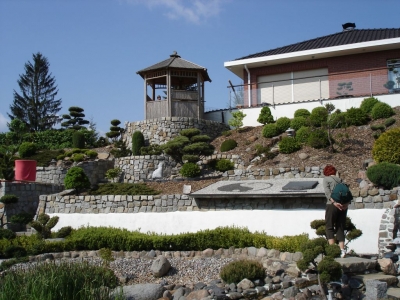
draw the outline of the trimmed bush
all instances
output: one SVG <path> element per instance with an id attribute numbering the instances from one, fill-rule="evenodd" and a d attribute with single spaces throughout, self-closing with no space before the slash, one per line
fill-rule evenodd
<path id="1" fill-rule="evenodd" d="M 225 131 L 223 131 L 222 134 L 223 136 L 227 136 L 226 137 L 231 135 L 233 133 L 229 130 Z"/>
<path id="2" fill-rule="evenodd" d="M 182 130 L 181 129 L 180 135 L 183 136 L 184 136 L 190 139 L 195 136 L 198 135 L 200 135 L 201 131 L 199 129 L 195 128 L 190 128 Z"/>
<path id="3" fill-rule="evenodd" d="M 391 118 L 387 119 L 384 123 L 384 125 L 386 128 L 389 127 L 395 123 L 397 121 L 393 118 Z"/>
<path id="4" fill-rule="evenodd" d="M 79 190 L 87 188 L 90 188 L 90 182 L 86 174 L 85 174 L 83 169 L 79 167 L 71 167 L 67 172 L 64 181 L 65 189 L 74 189 Z"/>
<path id="5" fill-rule="evenodd" d="M 16 258 L 23 257 L 27 256 L 27 251 L 22 246 L 14 245 L 9 245 L 4 251 L 4 253 L 3 253 L 6 258 Z"/>
<path id="6" fill-rule="evenodd" d="M 285 117 L 282 117 L 278 119 L 275 124 L 276 124 L 276 128 L 279 135 L 280 134 L 286 131 L 290 126 L 291 120 L 289 118 Z"/>
<path id="7" fill-rule="evenodd" d="M 372 166 L 368 168 L 366 174 L 369 180 L 377 186 L 384 187 L 388 189 L 392 189 L 394 187 L 398 186 L 400 182 L 400 166 L 392 163 L 383 162 Z"/>
<path id="8" fill-rule="evenodd" d="M 346 118 L 347 114 L 346 112 L 342 112 L 338 111 L 330 115 L 330 116 L 328 119 L 328 125 L 332 128 L 343 128 L 347 126 Z"/>
<path id="9" fill-rule="evenodd" d="M 318 149 L 327 147 L 329 145 L 329 141 L 327 132 L 326 130 L 318 129 L 317 130 L 311 131 L 311 132 L 307 140 L 307 145 L 308 145 L 313 148 Z"/>
<path id="10" fill-rule="evenodd" d="M 383 118 L 388 118 L 395 114 L 395 113 L 393 109 L 389 104 L 381 102 L 375 104 L 371 111 L 371 117 L 375 120 Z"/>
<path id="11" fill-rule="evenodd" d="M 121 176 L 122 170 L 121 168 L 113 168 L 108 170 L 107 170 L 105 174 L 105 176 L 106 178 L 111 180 L 119 178 L 120 174 Z"/>
<path id="12" fill-rule="evenodd" d="M 356 108 L 352 107 L 346 111 L 346 121 L 347 125 L 351 126 L 352 125 L 358 126 L 367 124 L 369 120 L 369 118 L 366 112 L 365 112 L 359 108 Z"/>
<path id="13" fill-rule="evenodd" d="M 274 119 L 271 113 L 270 107 L 264 106 L 261 110 L 258 118 L 257 121 L 258 122 L 264 125 L 268 123 L 274 123 Z"/>
<path id="14" fill-rule="evenodd" d="M 370 126 L 371 130 L 375 131 L 379 130 L 383 132 L 386 128 L 385 125 L 381 124 L 375 124 L 377 125 L 372 125 Z"/>
<path id="15" fill-rule="evenodd" d="M 85 135 L 83 133 L 79 131 L 75 131 L 72 136 L 72 146 L 73 148 L 77 148 L 81 149 L 85 148 Z"/>
<path id="16" fill-rule="evenodd" d="M 360 109 L 364 112 L 368 114 L 370 114 L 374 105 L 380 102 L 377 98 L 371 97 L 367 98 L 365 98 L 361 103 L 360 105 Z"/>
<path id="17" fill-rule="evenodd" d="M 187 154 L 198 155 L 209 155 L 213 154 L 214 150 L 214 146 L 206 142 L 198 142 L 194 143 L 184 146 L 183 151 L 183 153 Z"/>
<path id="18" fill-rule="evenodd" d="M 200 167 L 197 164 L 190 162 L 183 164 L 182 169 L 181 167 L 180 173 L 183 177 L 187 177 L 192 178 L 199 176 L 201 173 Z"/>
<path id="19" fill-rule="evenodd" d="M 308 138 L 311 132 L 311 128 L 303 126 L 303 127 L 296 131 L 296 137 L 295 137 L 297 141 L 303 144 L 307 143 Z"/>
<path id="20" fill-rule="evenodd" d="M 135 131 L 132 135 L 132 155 L 134 155 L 136 156 L 141 154 L 140 150 L 145 144 L 144 137 L 141 131 Z"/>
<path id="21" fill-rule="evenodd" d="M 19 156 L 22 158 L 27 158 L 35 154 L 37 150 L 36 145 L 33 143 L 27 142 L 23 142 L 20 146 L 18 150 Z"/>
<path id="22" fill-rule="evenodd" d="M 85 155 L 92 159 L 93 159 L 97 158 L 98 154 L 96 151 L 92 150 L 87 150 L 85 153 Z"/>
<path id="23" fill-rule="evenodd" d="M 229 151 L 235 148 L 236 148 L 237 144 L 238 143 L 234 140 L 232 139 L 228 139 L 226 140 L 222 143 L 220 147 L 220 151 L 223 152 Z"/>
<path id="24" fill-rule="evenodd" d="M 263 127 L 262 134 L 265 138 L 270 138 L 274 137 L 278 135 L 278 131 L 276 125 L 277 124 L 267 124 Z"/>
<path id="25" fill-rule="evenodd" d="M 61 228 L 55 233 L 56 238 L 65 238 L 70 235 L 72 231 L 72 227 L 70 226 L 66 226 Z"/>
<path id="26" fill-rule="evenodd" d="M 182 160 L 185 161 L 195 163 L 199 161 L 199 156 L 197 155 L 188 154 L 184 154 L 182 157 Z"/>
<path id="27" fill-rule="evenodd" d="M 72 155 L 71 159 L 75 162 L 80 162 L 85 160 L 85 155 L 80 153 L 76 153 Z"/>
<path id="28" fill-rule="evenodd" d="M 375 161 L 379 163 L 382 162 L 387 162 L 391 163 L 400 164 L 400 128 L 393 128 L 381 134 L 378 138 L 374 143 L 372 151 L 372 155 Z"/>
<path id="29" fill-rule="evenodd" d="M 17 236 L 16 235 L 12 230 L 8 229 L 0 228 L 0 240 L 3 239 L 13 239 Z"/>
<path id="30" fill-rule="evenodd" d="M 328 114 L 328 112 L 326 108 L 322 106 L 323 107 L 317 107 L 313 109 L 309 117 L 311 124 L 316 127 L 320 127 L 325 123 L 327 122 Z"/>
<path id="31" fill-rule="evenodd" d="M 306 109 L 299 109 L 294 112 L 294 118 L 298 117 L 302 117 L 307 118 L 309 117 L 311 113 Z"/>
<path id="32" fill-rule="evenodd" d="M 284 137 L 279 143 L 279 151 L 282 153 L 289 154 L 297 151 L 301 149 L 301 146 L 295 138 L 289 137 Z"/>
<path id="33" fill-rule="evenodd" d="M 215 168 L 217 171 L 224 172 L 229 170 L 233 170 L 234 168 L 234 163 L 227 159 L 219 159 L 216 163 Z"/>
<path id="34" fill-rule="evenodd" d="M 161 145 L 153 144 L 151 145 L 140 148 L 140 154 L 143 155 L 160 155 L 162 154 L 162 150 L 160 146 Z"/>
<path id="35" fill-rule="evenodd" d="M 16 195 L 12 194 L 5 194 L 7 195 L 3 195 L 0 199 L 0 202 L 5 203 L 3 204 L 8 204 L 17 203 L 19 198 Z"/>
<path id="36" fill-rule="evenodd" d="M 23 213 L 16 214 L 12 216 L 11 215 L 10 222 L 13 224 L 23 224 L 23 225 L 27 224 L 32 221 L 34 216 L 32 214 L 25 212 L 21 212 Z"/>
<path id="37" fill-rule="evenodd" d="M 298 130 L 302 127 L 305 126 L 307 126 L 308 122 L 307 118 L 301 116 L 299 117 L 295 117 L 295 118 L 291 120 L 290 124 L 290 128 L 291 128 L 297 131 Z"/>
<path id="38" fill-rule="evenodd" d="M 220 276 L 223 281 L 228 284 L 233 283 L 238 283 L 245 278 L 249 280 L 262 279 L 265 277 L 265 271 L 262 264 L 260 262 L 251 260 L 241 260 L 235 261 L 230 263 L 226 265 L 221 269 Z"/>
<path id="39" fill-rule="evenodd" d="M 207 143 L 212 139 L 207 135 L 194 135 L 196 136 L 192 136 L 190 139 L 192 143 L 203 142 Z"/>

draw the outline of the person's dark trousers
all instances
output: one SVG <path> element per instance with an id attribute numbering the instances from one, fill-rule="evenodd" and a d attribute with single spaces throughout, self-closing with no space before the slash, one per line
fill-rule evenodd
<path id="1" fill-rule="evenodd" d="M 337 208 L 332 204 L 327 204 L 325 216 L 326 226 L 326 233 L 327 239 L 334 239 L 335 233 L 336 235 L 336 239 L 339 241 L 345 241 L 344 231 L 345 227 L 347 212 L 347 210 L 340 210 Z"/>

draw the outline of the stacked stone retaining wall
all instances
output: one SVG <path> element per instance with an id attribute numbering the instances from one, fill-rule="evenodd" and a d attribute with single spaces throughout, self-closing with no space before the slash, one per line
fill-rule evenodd
<path id="1" fill-rule="evenodd" d="M 125 132 L 123 135 L 123 140 L 130 148 L 132 144 L 132 134 L 136 131 L 141 131 L 144 136 L 147 145 L 152 144 L 158 144 L 156 145 L 164 144 L 173 138 L 179 135 L 180 131 L 184 129 L 195 128 L 201 130 L 202 134 L 206 134 L 212 139 L 220 136 L 222 132 L 231 129 L 228 125 L 214 121 L 193 118 L 181 117 L 163 117 L 163 118 L 127 123 L 125 123 Z"/>

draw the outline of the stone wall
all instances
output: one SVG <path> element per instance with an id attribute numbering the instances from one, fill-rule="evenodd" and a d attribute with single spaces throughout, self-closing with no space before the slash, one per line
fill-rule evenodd
<path id="1" fill-rule="evenodd" d="M 78 163 L 75 165 L 83 168 L 84 172 L 88 177 L 91 184 L 94 185 L 105 181 L 105 174 L 107 170 L 114 168 L 114 160 L 95 160 L 93 161 L 87 161 Z M 51 184 L 60 185 L 64 185 L 64 179 L 68 169 L 61 167 L 37 167 L 36 172 L 36 182 L 46 183 Z"/>
<path id="2" fill-rule="evenodd" d="M 0 197 L 7 194 L 13 194 L 20 198 L 17 203 L 9 204 L 5 205 L 2 203 L 0 203 L 0 216 L 2 216 L 2 220 L 3 224 L 7 223 L 10 217 L 16 214 L 20 213 L 25 212 L 35 215 L 39 204 L 39 199 L 40 195 L 45 195 L 57 193 L 61 192 L 63 189 L 63 187 L 59 185 L 50 184 L 33 182 L 29 183 L 12 182 L 0 181 Z M 5 228 L 9 228 L 8 224 Z"/>
<path id="3" fill-rule="evenodd" d="M 201 133 L 209 136 L 213 139 L 222 134 L 222 132 L 230 129 L 229 125 L 213 121 L 193 118 L 181 117 L 162 117 L 164 118 L 127 123 L 125 125 L 125 132 L 123 135 L 123 139 L 130 149 L 132 142 L 132 134 L 136 131 L 141 131 L 143 134 L 147 145 L 152 144 L 164 144 L 171 139 L 179 135 L 180 130 L 191 128 L 197 128 L 203 132 Z"/>

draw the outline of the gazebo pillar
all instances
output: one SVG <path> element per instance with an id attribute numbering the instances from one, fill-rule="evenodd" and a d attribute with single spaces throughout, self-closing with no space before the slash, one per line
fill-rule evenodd
<path id="1" fill-rule="evenodd" d="M 146 120 L 147 118 L 147 78 L 145 78 L 144 81 L 144 116 Z"/>
<path id="2" fill-rule="evenodd" d="M 168 104 L 167 102 L 168 110 L 167 115 L 168 117 L 172 117 L 172 101 L 171 84 L 171 72 L 169 69 L 167 72 L 167 98 Z"/>

